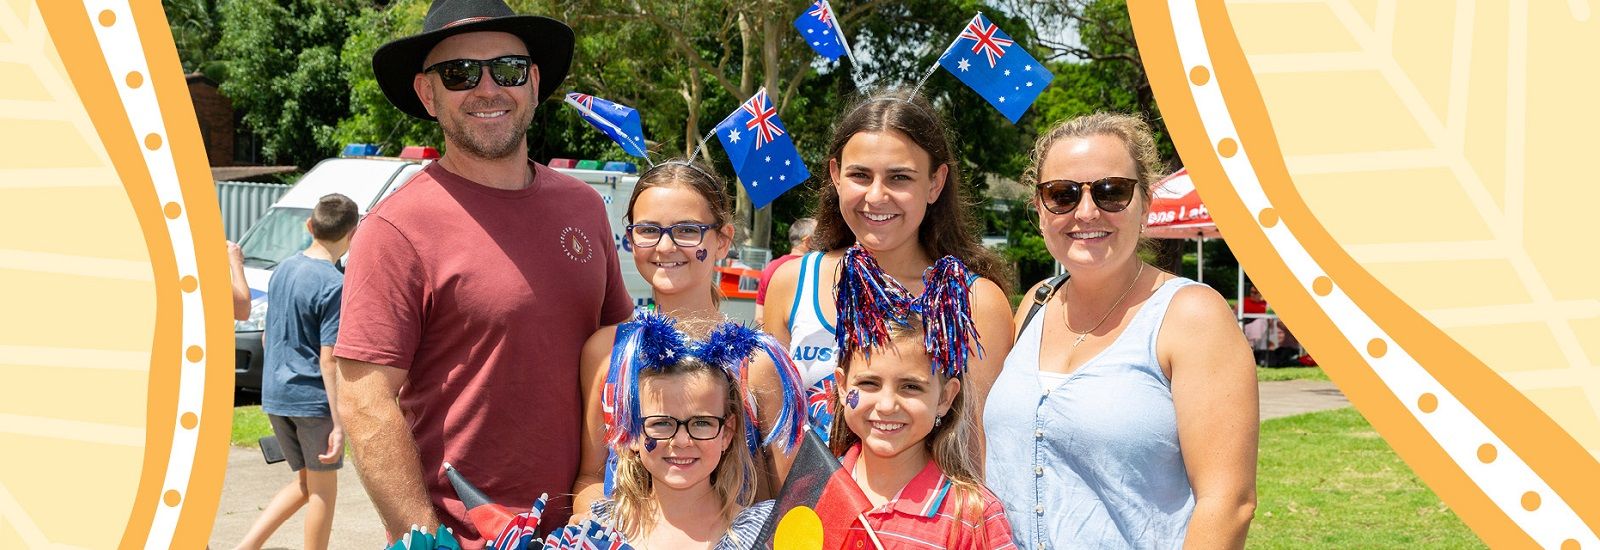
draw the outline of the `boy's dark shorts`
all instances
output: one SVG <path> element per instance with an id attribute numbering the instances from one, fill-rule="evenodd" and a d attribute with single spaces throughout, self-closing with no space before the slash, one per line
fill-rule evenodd
<path id="1" fill-rule="evenodd" d="M 331 471 L 340 469 L 343 462 L 343 448 L 339 452 L 338 460 L 331 464 L 324 464 L 317 457 L 327 449 L 327 441 L 333 427 L 332 417 L 289 417 L 267 414 L 269 421 L 272 426 L 285 458 L 292 470 L 297 472 L 303 468 L 308 468 L 313 471 Z"/>

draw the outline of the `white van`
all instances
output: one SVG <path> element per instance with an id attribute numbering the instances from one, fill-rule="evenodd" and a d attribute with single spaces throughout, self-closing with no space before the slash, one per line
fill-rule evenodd
<path id="1" fill-rule="evenodd" d="M 437 154 L 429 148 L 410 148 L 400 157 L 338 157 L 319 162 L 288 191 L 244 234 L 239 243 L 245 258 L 245 276 L 251 290 L 252 307 L 249 319 L 236 322 L 236 388 L 260 391 L 263 347 L 262 333 L 267 305 L 266 297 L 272 268 L 279 262 L 309 246 L 311 237 L 304 224 L 320 197 L 333 193 L 345 194 L 358 205 L 362 215 L 421 171 Z M 554 168 L 589 184 L 605 201 L 627 291 L 639 307 L 652 304 L 650 286 L 636 271 L 623 238 L 625 206 L 638 177 L 626 171 L 597 169 L 598 163 L 586 161 L 576 164 L 585 168 Z M 747 320 L 753 316 L 753 305 L 741 318 Z"/>

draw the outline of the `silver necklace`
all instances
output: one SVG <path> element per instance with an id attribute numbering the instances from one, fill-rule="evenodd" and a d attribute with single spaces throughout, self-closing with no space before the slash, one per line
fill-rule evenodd
<path id="1" fill-rule="evenodd" d="M 1131 280 L 1129 285 L 1108 310 L 1104 316 L 1092 327 L 1086 331 L 1077 331 L 1070 326 L 1070 321 L 1067 312 L 1063 309 L 1063 325 L 1071 332 L 1079 335 L 1072 345 L 1074 349 L 1086 339 L 1088 335 L 1096 330 L 1108 320 L 1110 316 L 1131 291 L 1141 276 L 1145 264 L 1141 261 L 1139 268 L 1136 273 L 1135 278 Z M 1070 278 L 1066 284 L 1070 286 Z"/>

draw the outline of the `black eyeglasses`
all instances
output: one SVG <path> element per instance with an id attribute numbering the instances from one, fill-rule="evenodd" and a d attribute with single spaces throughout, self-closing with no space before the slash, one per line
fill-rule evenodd
<path id="1" fill-rule="evenodd" d="M 459 59 L 443 61 L 427 67 L 424 72 L 433 72 L 439 75 L 440 80 L 446 89 L 454 91 L 461 91 L 473 89 L 480 83 L 483 72 L 482 68 L 487 65 L 489 73 L 497 85 L 504 87 L 522 86 L 527 83 L 532 63 L 531 57 L 520 55 L 509 55 L 487 60 Z"/>
<path id="2" fill-rule="evenodd" d="M 722 417 L 708 416 L 694 416 L 684 420 L 664 415 L 656 415 L 643 417 L 643 434 L 648 438 L 659 441 L 673 439 L 681 428 L 686 428 L 689 438 L 695 440 L 710 440 L 719 436 L 725 422 Z"/>
<path id="3" fill-rule="evenodd" d="M 703 242 L 706 231 L 720 228 L 722 224 L 683 223 L 666 226 L 654 224 L 643 223 L 627 225 L 626 230 L 632 245 L 643 248 L 649 248 L 657 246 L 665 233 L 675 245 L 681 247 L 690 247 L 697 246 Z"/>
<path id="4" fill-rule="evenodd" d="M 1048 211 L 1058 215 L 1070 213 L 1077 207 L 1086 191 L 1100 210 L 1110 213 L 1119 212 L 1127 208 L 1131 203 L 1137 184 L 1137 180 L 1121 177 L 1106 177 L 1092 182 L 1079 182 L 1065 179 L 1048 181 L 1038 184 L 1037 191 L 1040 202 Z"/>

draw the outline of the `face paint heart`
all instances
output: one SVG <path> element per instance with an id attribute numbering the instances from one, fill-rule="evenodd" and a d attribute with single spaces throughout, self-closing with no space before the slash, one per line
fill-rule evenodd
<path id="1" fill-rule="evenodd" d="M 708 255 L 707 249 L 697 249 L 695 256 L 698 261 L 705 261 Z"/>
<path id="2" fill-rule="evenodd" d="M 859 390 L 852 389 L 847 393 L 846 400 L 846 405 L 853 409 L 857 408 L 859 403 Z"/>
<path id="3" fill-rule="evenodd" d="M 657 445 L 657 441 L 653 439 L 646 438 L 644 446 L 647 452 L 652 452 L 656 449 Z"/>

